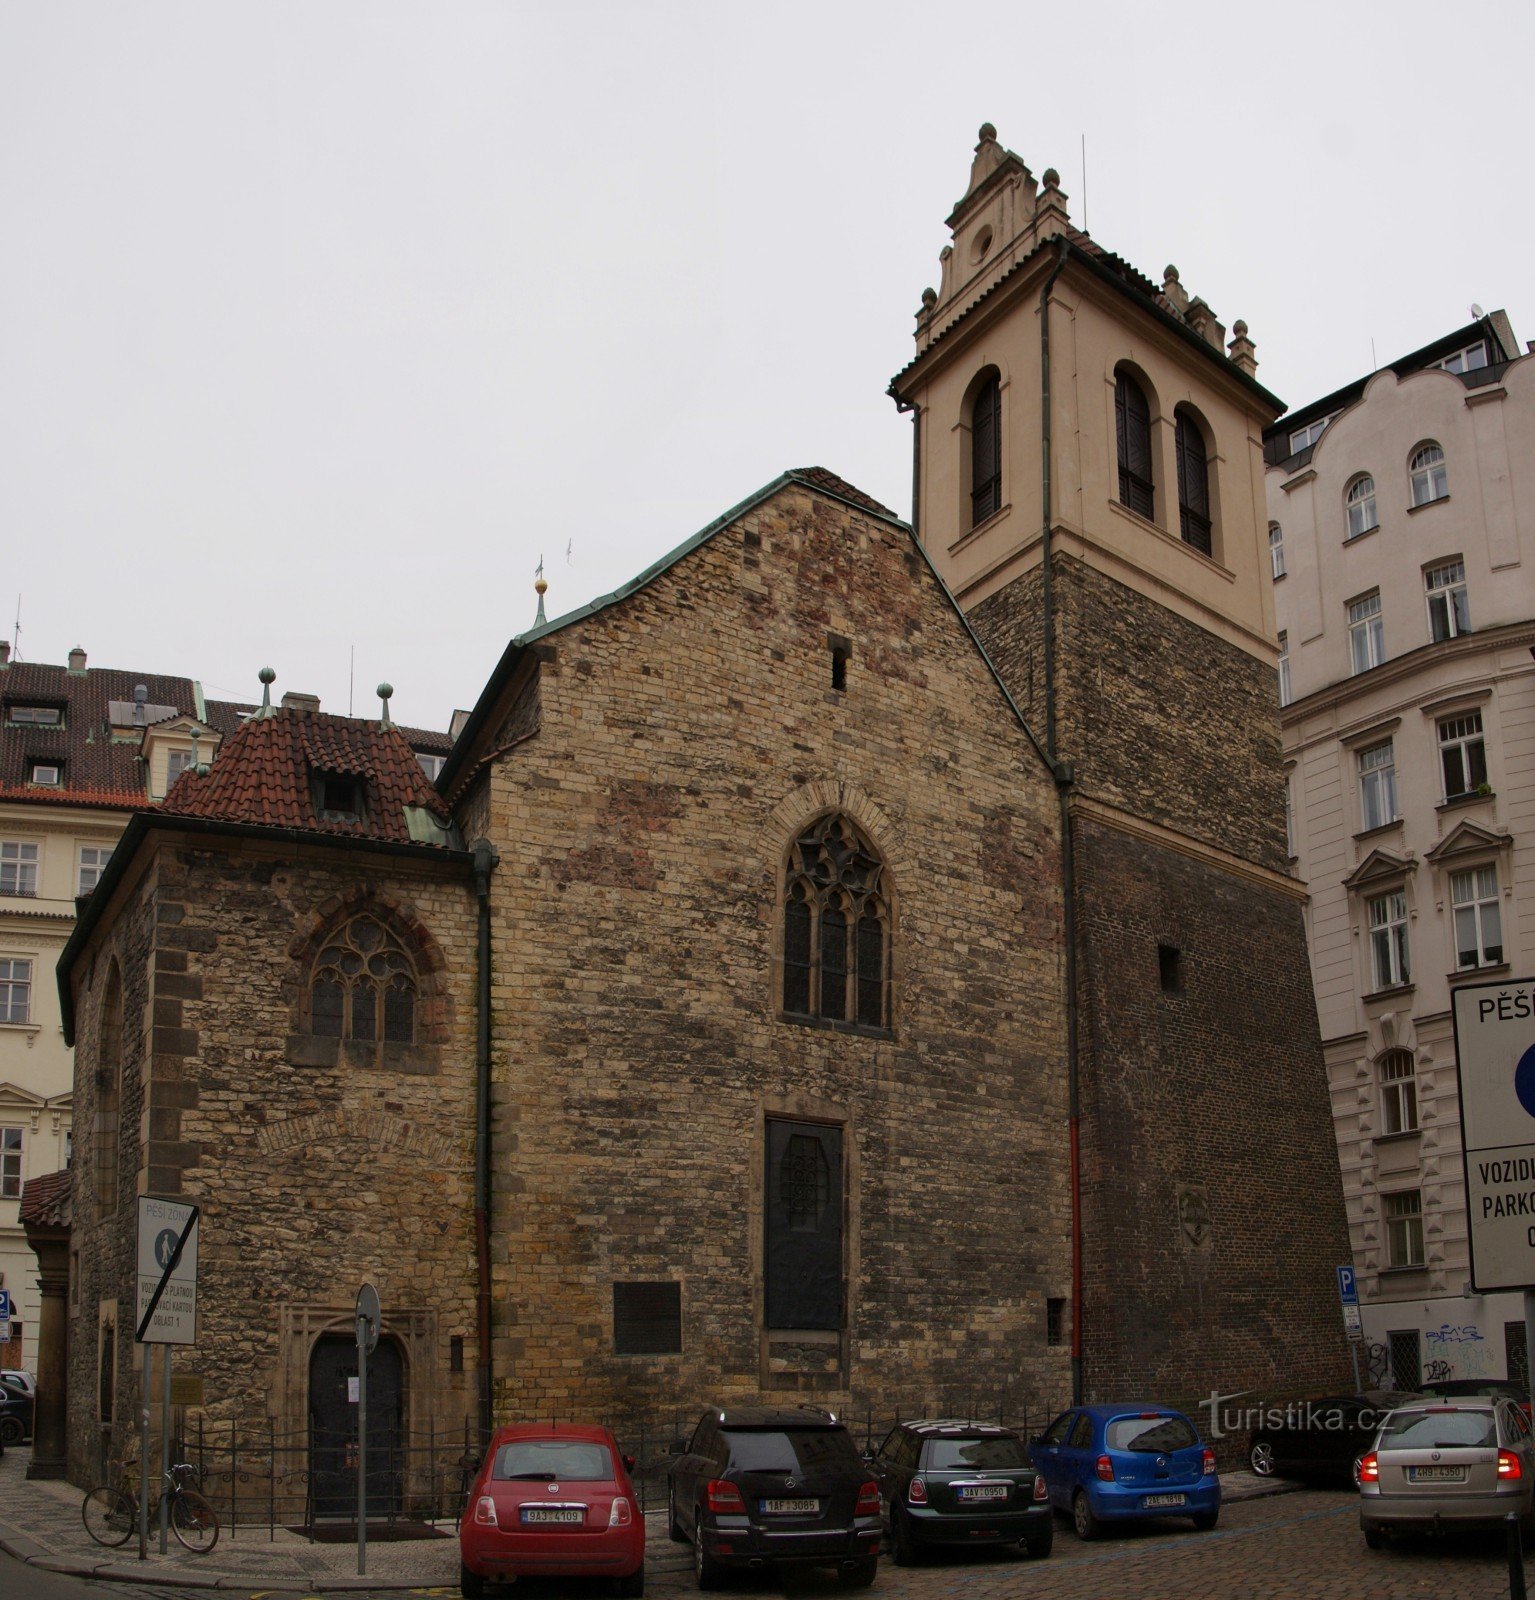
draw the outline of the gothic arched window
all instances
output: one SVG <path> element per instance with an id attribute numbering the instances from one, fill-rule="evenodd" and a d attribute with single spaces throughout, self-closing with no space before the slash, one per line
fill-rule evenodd
<path id="1" fill-rule="evenodd" d="M 1175 437 L 1180 513 L 1180 533 L 1184 541 L 1208 556 L 1212 554 L 1212 525 L 1207 446 L 1201 426 L 1186 409 L 1179 408 L 1175 416 Z"/>
<path id="2" fill-rule="evenodd" d="M 791 850 L 786 880 L 783 957 L 783 1008 L 786 1013 L 833 1023 L 884 1029 L 889 1026 L 889 910 L 879 855 L 848 817 L 836 814 L 821 818 L 801 835 Z"/>
<path id="3" fill-rule="evenodd" d="M 416 1034 L 417 976 L 413 962 L 398 938 L 378 920 L 363 914 L 344 923 L 326 939 L 314 961 L 309 988 L 310 1030 L 314 1035 L 363 1042 L 414 1043 Z"/>
<path id="4" fill-rule="evenodd" d="M 971 445 L 972 526 L 977 525 L 1000 509 L 1002 503 L 1001 388 L 998 375 L 994 370 L 975 393 L 972 404 L 970 441 Z"/>

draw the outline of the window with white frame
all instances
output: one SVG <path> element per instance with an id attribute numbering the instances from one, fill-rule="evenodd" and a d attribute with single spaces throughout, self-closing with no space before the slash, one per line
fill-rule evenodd
<path id="1" fill-rule="evenodd" d="M 1437 725 L 1446 802 L 1477 793 L 1487 786 L 1487 768 L 1481 712 L 1475 711 L 1440 721 Z"/>
<path id="2" fill-rule="evenodd" d="M 1394 760 L 1394 741 L 1388 740 L 1360 751 L 1358 757 L 1362 823 L 1364 831 L 1384 826 L 1398 819 L 1396 779 Z"/>
<path id="3" fill-rule="evenodd" d="M 1375 485 L 1371 476 L 1365 475 L 1356 479 L 1349 487 L 1346 494 L 1347 538 L 1351 539 L 1375 530 L 1378 525 Z"/>
<path id="4" fill-rule="evenodd" d="M 1451 874 L 1451 895 L 1455 933 L 1457 971 L 1503 963 L 1503 952 L 1496 866 L 1490 864 Z"/>
<path id="5" fill-rule="evenodd" d="M 1476 342 L 1430 365 L 1451 373 L 1458 374 L 1483 368 L 1488 365 L 1487 347 L 1485 341 Z"/>
<path id="6" fill-rule="evenodd" d="M 1358 674 L 1383 664 L 1385 657 L 1380 593 L 1376 591 L 1350 603 L 1348 607 L 1348 622 L 1351 668 L 1352 674 Z"/>
<path id="7" fill-rule="evenodd" d="M 1438 642 L 1470 632 L 1469 613 L 1464 562 L 1457 559 L 1425 569 L 1425 578 L 1431 640 Z"/>
<path id="8" fill-rule="evenodd" d="M 1399 890 L 1368 900 L 1368 911 L 1374 988 L 1381 991 L 1410 982 L 1410 968 L 1405 891 Z"/>
<path id="9" fill-rule="evenodd" d="M 1420 1191 L 1412 1190 L 1382 1196 L 1386 1225 L 1387 1267 L 1394 1268 L 1423 1266 L 1425 1260 Z"/>
<path id="10" fill-rule="evenodd" d="M 167 793 L 183 772 L 191 768 L 194 764 L 193 751 L 185 749 L 172 748 L 167 751 L 167 772 L 166 787 Z"/>
<path id="11" fill-rule="evenodd" d="M 1283 578 L 1286 574 L 1282 527 L 1278 522 L 1270 522 L 1268 533 L 1272 576 L 1275 580 Z"/>
<path id="12" fill-rule="evenodd" d="M 33 977 L 33 964 L 30 959 L 0 958 L 0 1023 L 26 1024 L 31 1020 L 30 1006 Z"/>
<path id="13" fill-rule="evenodd" d="M 0 841 L 0 895 L 23 897 L 35 897 L 38 889 L 39 849 L 38 844 L 13 841 Z"/>
<path id="14" fill-rule="evenodd" d="M 1436 442 L 1428 441 L 1415 451 L 1410 462 L 1411 506 L 1418 507 L 1448 497 L 1447 476 L 1444 452 Z"/>
<path id="15" fill-rule="evenodd" d="M 55 787 L 62 785 L 62 767 L 56 762 L 35 761 L 29 764 L 29 782 L 35 785 Z"/>
<path id="16" fill-rule="evenodd" d="M 1392 1050 L 1381 1056 L 1379 1064 L 1382 1117 L 1381 1127 L 1383 1135 L 1394 1135 L 1416 1131 L 1418 1127 L 1414 1061 L 1410 1051 Z"/>
<path id="17" fill-rule="evenodd" d="M 20 1199 L 22 1182 L 23 1129 L 19 1127 L 0 1127 L 0 1199 Z"/>
<path id="18" fill-rule="evenodd" d="M 1290 434 L 1290 453 L 1294 455 L 1316 443 L 1332 420 L 1336 417 L 1336 413 L 1316 420 L 1300 428 L 1293 429 Z"/>
<path id="19" fill-rule="evenodd" d="M 63 713 L 61 708 L 54 706 L 22 705 L 7 705 L 5 716 L 7 721 L 14 725 L 52 727 L 62 726 Z"/>
<path id="20" fill-rule="evenodd" d="M 112 853 L 112 846 L 84 846 L 79 848 L 79 866 L 76 892 L 81 895 L 90 893 L 96 886 Z"/>
<path id="21" fill-rule="evenodd" d="M 1279 703 L 1281 707 L 1286 706 L 1291 702 L 1292 695 L 1287 633 L 1281 632 L 1278 637 L 1279 652 L 1277 664 Z"/>
<path id="22" fill-rule="evenodd" d="M 416 751 L 416 758 L 427 778 L 434 782 L 441 772 L 446 761 L 446 756 L 434 753 Z"/>

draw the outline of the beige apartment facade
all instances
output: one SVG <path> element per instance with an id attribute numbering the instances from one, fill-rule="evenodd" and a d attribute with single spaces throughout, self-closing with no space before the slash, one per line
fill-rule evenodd
<path id="1" fill-rule="evenodd" d="M 1535 360 L 1520 354 L 1506 316 L 1494 312 L 1286 418 L 1266 434 L 1270 559 L 1279 642 L 1284 753 L 1293 868 L 1311 891 L 1305 919 L 1364 1325 L 1361 1356 L 1373 1377 L 1406 1386 L 1436 1378 L 1521 1376 L 1523 1327 L 1520 1296 L 1474 1293 L 1470 1280 L 1451 1001 L 1455 986 L 1535 972 Z"/>

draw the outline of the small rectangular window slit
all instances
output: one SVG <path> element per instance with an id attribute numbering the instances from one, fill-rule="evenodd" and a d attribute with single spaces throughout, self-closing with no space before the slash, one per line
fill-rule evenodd
<path id="1" fill-rule="evenodd" d="M 1181 952 L 1177 947 L 1166 944 L 1158 944 L 1159 973 L 1161 989 L 1165 992 L 1176 993 L 1182 991 Z"/>
<path id="2" fill-rule="evenodd" d="M 838 638 L 832 638 L 829 642 L 832 670 L 832 689 L 836 692 L 844 692 L 846 688 L 847 667 L 850 656 L 850 645 L 848 641 Z"/>

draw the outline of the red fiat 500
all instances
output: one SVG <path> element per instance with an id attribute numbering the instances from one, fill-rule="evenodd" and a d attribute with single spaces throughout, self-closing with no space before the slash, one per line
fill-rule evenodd
<path id="1" fill-rule="evenodd" d="M 488 1583 L 526 1576 L 612 1576 L 622 1596 L 643 1596 L 645 1523 L 625 1467 L 630 1466 L 608 1428 L 575 1424 L 535 1424 L 502 1427 L 493 1437 L 484 1462 L 469 1493 L 461 1526 L 461 1588 L 466 1600 L 478 1600 Z"/>

